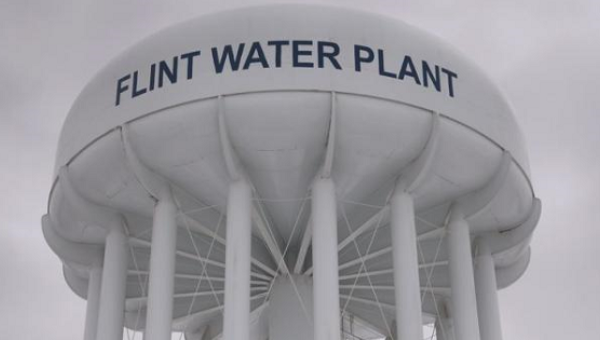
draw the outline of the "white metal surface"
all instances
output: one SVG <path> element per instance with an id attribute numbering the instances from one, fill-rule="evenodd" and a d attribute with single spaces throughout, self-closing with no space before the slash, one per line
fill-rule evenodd
<path id="1" fill-rule="evenodd" d="M 312 220 L 313 226 L 312 238 L 314 266 L 313 283 L 313 290 L 314 340 L 331 340 L 340 338 L 340 313 L 338 279 L 337 230 L 335 186 L 332 180 L 327 178 L 320 178 L 315 181 L 312 190 Z"/>
<path id="2" fill-rule="evenodd" d="M 393 256 L 394 282 L 396 310 L 396 339 L 423 339 L 422 326 L 421 294 L 418 273 L 418 265 L 417 244 L 414 217 L 414 206 L 412 197 L 400 188 L 393 196 L 391 200 L 391 221 Z"/>
<path id="3" fill-rule="evenodd" d="M 502 340 L 502 333 L 498 303 L 495 266 L 490 248 L 484 239 L 478 239 L 475 247 L 475 262 L 474 269 L 479 327 L 482 340 Z"/>
<path id="4" fill-rule="evenodd" d="M 150 262 L 148 300 L 146 324 L 145 340 L 157 340 L 168 339 L 171 333 L 171 329 L 175 273 L 176 247 L 177 240 L 176 207 L 172 199 L 171 195 L 165 194 L 156 204 L 154 213 L 152 233 L 152 245 Z"/>
<path id="5" fill-rule="evenodd" d="M 251 220 L 251 189 L 243 179 L 231 183 L 228 201 L 227 240 L 227 247 L 225 281 L 224 331 L 222 336 L 226 340 L 249 340 L 250 318 L 250 274 Z"/>
<path id="6" fill-rule="evenodd" d="M 448 226 L 449 255 L 449 267 L 450 283 L 452 299 L 452 315 L 454 323 L 454 334 L 457 339 L 472 340 L 480 340 L 479 330 L 473 268 L 473 262 L 471 250 L 471 243 L 469 233 L 469 226 L 460 211 L 454 210 L 451 214 Z"/>
<path id="7" fill-rule="evenodd" d="M 97 333 L 96 340 L 108 340 L 121 339 L 123 334 L 124 317 L 124 308 L 126 292 L 126 288 L 125 284 L 126 280 L 128 256 L 127 239 L 117 225 L 108 234 L 106 241 L 106 245 L 104 258 L 101 284 L 100 303 L 98 318 Z"/>
<path id="8" fill-rule="evenodd" d="M 415 323 L 436 317 L 440 300 L 455 300 L 451 314 L 457 339 L 478 339 L 470 237 L 485 238 L 493 264 L 485 266 L 485 292 L 494 282 L 499 290 L 515 282 L 526 269 L 530 258 L 529 242 L 541 211 L 530 183 L 525 145 L 509 105 L 483 72 L 446 44 L 394 19 L 344 9 L 302 5 L 273 5 L 225 12 L 199 18 L 154 35 L 123 53 L 91 80 L 73 106 L 61 132 L 53 186 L 42 230 L 49 245 L 63 262 L 66 282 L 80 297 L 93 296 L 88 273 L 106 245 L 105 264 L 99 320 L 98 340 L 118 337 L 120 324 L 162 339 L 170 328 L 197 338 L 234 340 L 264 335 L 265 319 L 258 316 L 268 309 L 274 281 L 291 273 L 314 279 L 315 339 L 338 338 L 340 311 L 370 325 L 376 334 L 391 335 L 395 324 L 412 339 L 419 336 Z M 155 200 L 160 201 L 168 189 L 176 203 L 167 214 L 155 214 Z M 240 53 L 239 67 L 233 62 L 218 72 L 216 66 L 228 47 Z M 402 179 L 406 194 L 389 201 L 395 182 Z M 466 215 L 446 223 L 452 207 L 459 207 Z M 413 306 L 419 290 L 422 294 L 420 308 L 403 309 L 400 301 Z M 124 224 L 125 234 L 114 236 L 115 224 Z M 417 75 L 405 67 L 410 56 Z M 434 65 L 440 70 L 438 90 Z M 389 77 L 399 70 L 405 78 Z M 150 275 L 150 293 L 144 284 Z"/>
<path id="9" fill-rule="evenodd" d="M 75 104 L 65 125 L 60 143 L 57 166 L 63 165 L 85 145 L 114 126 L 148 113 L 185 102 L 217 96 L 239 93 L 306 89 L 355 93 L 409 103 L 443 113 L 474 128 L 505 146 L 526 170 L 527 162 L 521 134 L 508 105 L 496 88 L 481 71 L 445 43 L 392 18 L 339 8 L 299 5 L 271 5 L 224 12 L 202 17 L 161 32 L 135 46 L 107 66 L 86 88 Z M 291 44 L 281 51 L 281 68 L 275 65 L 275 46 L 265 45 L 264 50 L 270 64 L 268 68 L 254 66 L 242 71 L 217 73 L 212 63 L 211 48 L 231 44 L 259 42 L 293 40 L 333 41 L 340 45 L 339 61 L 342 71 L 328 65 L 322 69 L 317 67 L 317 46 L 306 46 L 311 52 L 303 61 L 314 63 L 314 68 L 292 68 Z M 413 80 L 402 81 L 379 75 L 379 65 L 375 60 L 357 72 L 353 58 L 355 44 L 367 45 L 376 52 L 380 49 L 385 52 L 388 71 L 397 72 L 403 56 L 407 54 L 414 57 L 417 64 L 422 60 L 441 65 L 457 74 L 454 97 L 417 84 Z M 129 88 L 119 106 L 115 105 L 117 82 L 120 78 L 137 70 L 139 78 L 139 89 L 147 88 L 150 68 L 153 63 L 199 50 L 203 53 L 194 59 L 193 70 L 194 77 L 188 80 L 185 60 L 181 60 L 180 81 L 175 85 L 162 87 L 132 98 L 132 78 L 128 83 Z M 87 124 L 91 116 L 95 124 Z M 304 18 L 310 18 L 309 25 Z"/>
<path id="10" fill-rule="evenodd" d="M 100 296 L 102 273 L 102 267 L 100 263 L 96 263 L 89 272 L 89 277 L 87 293 L 86 315 L 84 333 L 84 340 L 95 340 L 97 332 L 99 308 L 100 302 Z"/>

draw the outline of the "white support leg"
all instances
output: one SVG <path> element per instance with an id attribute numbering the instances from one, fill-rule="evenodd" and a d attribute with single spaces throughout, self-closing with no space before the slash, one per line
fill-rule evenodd
<path id="1" fill-rule="evenodd" d="M 119 340 L 123 338 L 124 313 L 126 290 L 126 283 L 128 264 L 128 251 L 127 238 L 123 231 L 118 228 L 113 228 L 109 233 L 106 240 L 102 277 L 101 282 L 100 305 L 97 329 L 97 335 L 96 340 Z"/>
<path id="2" fill-rule="evenodd" d="M 226 258 L 224 324 L 223 336 L 224 340 L 248 340 L 250 331 L 249 327 L 250 307 L 251 243 L 251 236 L 252 226 L 251 222 L 252 214 L 251 187 L 243 180 L 238 180 L 230 184 L 227 211 L 226 238 Z"/>
<path id="3" fill-rule="evenodd" d="M 99 263 L 94 265 L 90 271 L 89 276 L 87 295 L 86 318 L 85 323 L 84 340 L 95 340 L 97 331 L 100 296 L 102 273 L 102 267 Z"/>
<path id="4" fill-rule="evenodd" d="M 477 253 L 475 261 L 475 282 L 479 323 L 479 328 L 482 340 L 502 340 L 500 316 L 498 305 L 497 288 L 494 261 L 492 257 L 491 251 L 487 243 L 484 239 L 478 239 L 477 244 Z"/>
<path id="5" fill-rule="evenodd" d="M 407 340 L 423 340 L 422 329 L 422 314 L 416 236 L 414 216 L 414 206 L 412 197 L 404 191 L 397 191 L 390 202 L 391 210 L 391 225 L 395 297 L 396 319 L 396 339 Z"/>
<path id="6" fill-rule="evenodd" d="M 464 219 L 461 213 L 453 210 L 448 226 L 449 275 L 450 279 L 452 302 L 452 313 L 456 339 L 465 340 L 479 340 L 479 333 L 473 269 L 473 265 L 469 229 L 468 223 Z"/>
<path id="7" fill-rule="evenodd" d="M 173 307 L 174 278 L 175 270 L 177 231 L 176 217 L 177 209 L 169 193 L 167 194 L 156 203 L 154 210 L 149 277 L 148 301 L 145 332 L 144 337 L 145 340 L 161 340 L 170 339 Z"/>
<path id="8" fill-rule="evenodd" d="M 321 178 L 316 180 L 312 190 L 312 215 L 313 227 L 312 231 L 313 273 L 313 290 L 314 340 L 340 340 L 340 318 L 338 265 L 337 238 L 337 219 L 335 189 L 334 182 L 330 179 Z"/>

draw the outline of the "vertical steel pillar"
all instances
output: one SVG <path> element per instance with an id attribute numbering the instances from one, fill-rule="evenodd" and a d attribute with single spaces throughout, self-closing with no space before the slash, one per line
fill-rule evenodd
<path id="1" fill-rule="evenodd" d="M 312 215 L 313 227 L 312 231 L 313 273 L 313 296 L 314 340 L 340 340 L 340 320 L 339 289 L 337 237 L 337 215 L 335 189 L 333 181 L 328 178 L 320 178 L 315 181 L 312 191 Z"/>
<path id="2" fill-rule="evenodd" d="M 176 216 L 177 210 L 170 193 L 160 198 L 156 204 L 154 210 L 149 276 L 148 302 L 144 340 L 161 340 L 170 339 L 173 307 L 174 278 L 175 270 L 177 231 Z"/>
<path id="3" fill-rule="evenodd" d="M 250 331 L 250 286 L 251 264 L 251 236 L 252 227 L 251 220 L 252 204 L 251 200 L 252 196 L 250 186 L 243 180 L 238 180 L 230 184 L 227 211 L 226 238 L 225 298 L 223 340 L 248 340 Z"/>
<path id="4" fill-rule="evenodd" d="M 96 340 L 119 340 L 123 338 L 124 313 L 126 290 L 126 284 L 128 264 L 128 251 L 127 238 L 119 226 L 111 229 L 107 237 L 106 242 L 101 283 L 100 304 L 98 319 L 97 332 Z"/>
<path id="5" fill-rule="evenodd" d="M 489 245 L 484 239 L 478 239 L 476 245 L 477 252 L 475 262 L 475 281 L 479 327 L 482 340 L 502 340 L 500 316 L 498 305 L 496 276 L 494 262 Z"/>
<path id="6" fill-rule="evenodd" d="M 453 210 L 449 221 L 448 228 L 449 271 L 452 300 L 451 308 L 454 324 L 455 335 L 456 339 L 465 340 L 479 340 L 479 333 L 473 267 L 469 227 L 461 212 L 457 210 Z"/>
<path id="7" fill-rule="evenodd" d="M 397 190 L 390 201 L 391 213 L 391 225 L 395 297 L 396 317 L 396 339 L 407 340 L 419 340 L 423 339 L 422 330 L 422 315 L 417 248 L 417 243 L 414 216 L 414 206 L 412 197 L 402 190 Z"/>
<path id="8" fill-rule="evenodd" d="M 87 295 L 86 315 L 84 335 L 84 340 L 95 340 L 97 331 L 100 296 L 102 273 L 102 267 L 100 263 L 96 263 L 90 271 L 89 276 Z"/>

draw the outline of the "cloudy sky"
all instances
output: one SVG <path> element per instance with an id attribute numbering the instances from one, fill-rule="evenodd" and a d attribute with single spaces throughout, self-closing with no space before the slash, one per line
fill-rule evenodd
<path id="1" fill-rule="evenodd" d="M 467 54 L 499 84 L 511 102 L 527 138 L 534 188 L 543 202 L 543 213 L 532 243 L 533 257 L 529 268 L 521 280 L 499 293 L 505 339 L 532 340 L 599 339 L 600 328 L 600 65 L 600 1 L 506 0 L 494 4 L 475 1 L 432 1 L 324 0 L 317 2 L 364 9 L 391 15 L 439 36 Z M 59 131 L 68 110 L 87 80 L 113 57 L 142 38 L 163 28 L 201 14 L 263 1 L 222 1 L 32 0 L 0 0 L 0 155 L 3 165 L 0 169 L 0 267 L 0 339 L 82 339 L 85 303 L 70 291 L 63 280 L 60 263 L 44 242 L 39 218 L 45 213 Z"/>

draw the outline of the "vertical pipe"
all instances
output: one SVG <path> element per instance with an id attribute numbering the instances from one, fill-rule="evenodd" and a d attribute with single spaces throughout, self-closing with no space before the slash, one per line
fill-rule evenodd
<path id="1" fill-rule="evenodd" d="M 417 245 L 414 216 L 414 204 L 411 195 L 399 189 L 393 196 L 390 203 L 391 211 L 391 231 L 393 255 L 396 319 L 396 339 L 407 340 L 419 340 L 423 339 L 422 330 L 422 314 L 417 249 Z"/>
<path id="2" fill-rule="evenodd" d="M 119 227 L 115 227 L 110 230 L 106 240 L 101 284 L 100 303 L 97 334 L 96 340 L 111 340 L 122 339 L 123 335 L 125 299 L 126 293 L 126 283 L 128 264 L 128 252 L 127 237 Z"/>
<path id="3" fill-rule="evenodd" d="M 477 314 L 477 310 L 471 248 L 469 230 L 469 226 L 460 212 L 456 210 L 452 210 L 448 228 L 449 271 L 452 300 L 451 309 L 454 323 L 455 337 L 461 340 L 479 340 L 479 334 Z"/>
<path id="4" fill-rule="evenodd" d="M 173 301 L 177 232 L 176 216 L 177 210 L 170 194 L 166 194 L 158 201 L 154 209 L 149 275 L 148 303 L 147 308 L 146 327 L 144 336 L 145 340 L 161 340 L 170 339 L 173 308 Z"/>
<path id="5" fill-rule="evenodd" d="M 95 340 L 97 331 L 100 296 L 102 273 L 102 267 L 100 263 L 94 264 L 89 273 L 89 277 L 87 295 L 86 318 L 85 323 L 84 340 Z"/>
<path id="6" fill-rule="evenodd" d="M 337 219 L 335 189 L 333 181 L 327 178 L 321 178 L 316 180 L 312 190 L 312 214 L 313 228 L 312 233 L 313 271 L 313 292 L 314 340 L 340 340 L 340 318 L 338 265 L 337 238 Z"/>
<path id="7" fill-rule="evenodd" d="M 475 262 L 475 281 L 479 327 L 482 340 L 502 340 L 501 323 L 498 305 L 497 288 L 494 261 L 492 257 L 491 251 L 489 246 L 485 240 L 480 238 L 477 241 L 476 247 L 477 251 Z"/>
<path id="8" fill-rule="evenodd" d="M 250 293 L 251 247 L 251 215 L 252 207 L 250 186 L 243 180 L 238 180 L 230 184 L 227 209 L 226 238 L 225 298 L 223 340 L 249 340 Z"/>

